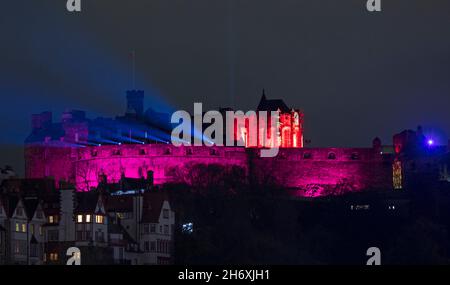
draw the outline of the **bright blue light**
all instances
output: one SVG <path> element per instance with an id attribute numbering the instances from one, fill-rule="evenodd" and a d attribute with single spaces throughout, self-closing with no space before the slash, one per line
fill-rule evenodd
<path id="1" fill-rule="evenodd" d="M 182 232 L 186 234 L 192 234 L 193 232 L 193 223 L 186 223 L 182 225 Z"/>

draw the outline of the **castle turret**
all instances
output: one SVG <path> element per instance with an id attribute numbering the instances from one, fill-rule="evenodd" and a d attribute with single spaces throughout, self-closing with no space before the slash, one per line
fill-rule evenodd
<path id="1" fill-rule="evenodd" d="M 52 122 L 52 112 L 47 111 L 39 114 L 33 114 L 32 117 L 32 130 L 35 131 L 33 130 L 45 129 L 51 126 Z"/>
<path id="2" fill-rule="evenodd" d="M 127 109 L 126 113 L 129 114 L 134 114 L 138 116 L 142 116 L 143 115 L 144 105 L 144 91 L 142 90 L 130 90 L 126 92 L 127 96 Z"/>

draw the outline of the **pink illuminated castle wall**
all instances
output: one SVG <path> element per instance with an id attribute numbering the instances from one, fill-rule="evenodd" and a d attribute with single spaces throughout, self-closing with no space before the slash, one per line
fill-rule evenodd
<path id="1" fill-rule="evenodd" d="M 164 133 L 164 129 L 154 128 L 154 121 L 161 121 L 158 114 L 151 110 L 143 111 L 143 91 L 127 91 L 128 106 L 126 115 L 115 119 L 87 119 L 83 111 L 65 111 L 60 123 L 53 122 L 51 113 L 47 112 L 33 116 L 33 129 L 25 144 L 26 178 L 52 177 L 57 181 L 63 180 L 74 183 L 80 191 L 85 191 L 97 186 L 101 177 L 106 177 L 107 182 L 118 182 L 122 177 L 135 178 L 143 178 L 151 171 L 154 177 L 154 183 L 158 185 L 170 182 L 182 182 L 184 173 L 196 165 L 217 165 L 225 169 L 238 168 L 244 173 L 246 181 L 260 185 L 274 185 L 298 196 L 314 197 L 340 194 L 368 189 L 392 189 L 392 156 L 382 152 L 381 141 L 375 140 L 371 148 L 305 148 L 303 141 L 303 112 L 288 108 L 282 100 L 267 100 L 264 93 L 257 110 L 278 110 L 280 114 L 280 124 L 279 129 L 281 149 L 277 157 L 271 158 L 261 158 L 259 154 L 260 148 L 189 146 L 175 147 L 161 136 L 157 137 L 153 134 Z"/>

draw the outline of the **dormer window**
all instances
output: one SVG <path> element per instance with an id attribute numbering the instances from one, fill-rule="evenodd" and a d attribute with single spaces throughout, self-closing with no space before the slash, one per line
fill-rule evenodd
<path id="1" fill-rule="evenodd" d="M 334 153 L 329 153 L 328 155 L 328 159 L 331 160 L 335 160 L 336 158 L 336 154 Z"/>
<path id="2" fill-rule="evenodd" d="M 58 222 L 58 216 L 54 215 L 50 215 L 52 216 L 48 216 L 48 223 L 53 224 L 59 223 Z"/>
<path id="3" fill-rule="evenodd" d="M 100 215 L 96 215 L 95 217 L 97 225 L 98 224 L 103 224 L 104 222 L 104 216 Z"/>

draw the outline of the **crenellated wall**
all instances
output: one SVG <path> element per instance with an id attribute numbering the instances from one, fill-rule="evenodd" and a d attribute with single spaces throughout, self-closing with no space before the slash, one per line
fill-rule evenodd
<path id="1" fill-rule="evenodd" d="M 161 184 L 178 181 L 181 169 L 197 164 L 215 164 L 223 166 L 237 166 L 245 170 L 245 173 L 251 181 L 258 184 L 269 185 L 290 189 L 295 195 L 313 197 L 329 195 L 335 195 L 366 189 L 388 189 L 392 187 L 392 159 L 388 156 L 382 155 L 376 148 L 326 148 L 280 149 L 278 156 L 271 158 L 260 158 L 259 150 L 236 147 L 178 147 L 168 144 L 147 144 L 143 145 L 133 144 L 80 147 L 65 147 L 39 145 L 28 145 L 25 151 L 26 161 L 26 175 L 30 178 L 35 178 L 51 176 L 58 180 L 62 179 L 76 183 L 78 189 L 85 190 L 97 186 L 100 173 L 106 175 L 108 182 L 118 182 L 122 175 L 131 178 L 145 177 L 148 171 L 153 170 L 155 184 Z"/>
<path id="2" fill-rule="evenodd" d="M 277 186 L 290 189 L 295 195 L 313 197 L 329 195 L 340 195 L 348 192 L 359 191 L 366 189 L 390 189 L 392 185 L 392 159 L 388 156 L 383 156 L 377 149 L 367 148 L 305 148 L 303 149 L 281 149 L 277 157 L 273 158 L 261 158 L 256 150 L 250 157 L 251 170 L 250 174 L 259 184 L 273 184 Z"/>
<path id="3" fill-rule="evenodd" d="M 216 164 L 224 166 L 237 166 L 243 168 L 248 173 L 247 155 L 244 148 L 234 147 L 177 147 L 167 144 L 148 144 L 144 145 L 130 144 L 111 145 L 71 148 L 60 148 L 40 146 L 28 146 L 25 151 L 26 161 L 26 176 L 32 178 L 51 176 L 58 180 L 62 179 L 75 182 L 78 189 L 85 190 L 97 186 L 100 173 L 106 175 L 108 182 L 118 182 L 122 175 L 129 178 L 144 178 L 151 169 L 154 173 L 154 184 L 161 184 L 175 181 L 177 177 L 177 171 L 188 165 L 199 164 Z"/>

